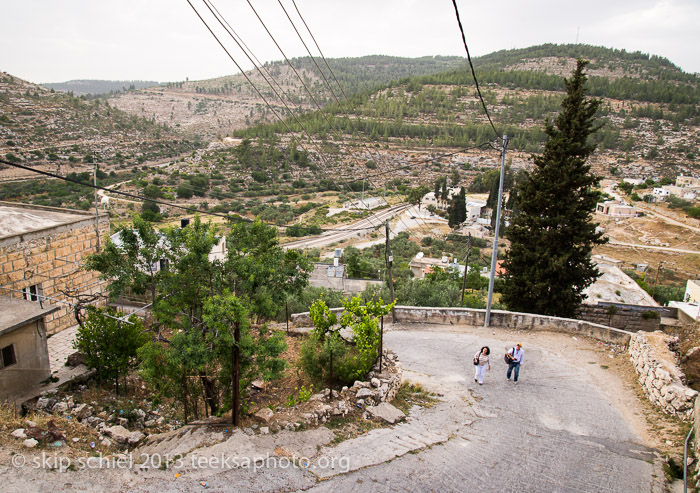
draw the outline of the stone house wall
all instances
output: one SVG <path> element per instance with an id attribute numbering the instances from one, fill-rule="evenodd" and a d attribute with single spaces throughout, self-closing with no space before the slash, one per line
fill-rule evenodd
<path id="1" fill-rule="evenodd" d="M 45 324 L 47 334 L 52 335 L 76 324 L 71 307 L 57 299 L 69 303 L 76 300 L 64 293 L 77 292 L 84 294 L 95 294 L 100 292 L 104 283 L 98 280 L 98 273 L 85 270 L 81 267 L 86 256 L 97 251 L 97 239 L 94 215 L 91 220 L 88 214 L 76 212 L 76 221 L 0 239 L 0 294 L 19 298 L 23 297 L 22 290 L 35 286 L 40 287 L 40 294 L 55 300 L 47 299 L 49 303 L 61 306 L 60 310 L 46 317 Z M 103 214 L 99 216 L 99 228 L 101 240 L 108 236 L 109 223 L 107 215 Z"/>
<path id="2" fill-rule="evenodd" d="M 651 401 L 653 403 L 669 414 L 676 415 L 684 419 L 690 419 L 698 392 L 685 385 L 685 376 L 678 366 L 675 353 L 670 350 L 669 345 L 677 342 L 677 338 L 660 332 L 647 333 L 643 332 L 638 332 L 631 337 L 628 351 L 632 362 L 638 374 L 638 378 L 643 390 Z"/>
<path id="3" fill-rule="evenodd" d="M 655 331 L 660 329 L 660 318 L 661 314 L 656 318 L 644 318 L 643 314 L 648 311 L 657 311 L 650 307 L 625 306 L 614 304 L 582 304 L 577 313 L 577 318 L 588 321 L 633 332 L 640 331 Z M 641 308 L 647 308 L 645 311 Z"/>

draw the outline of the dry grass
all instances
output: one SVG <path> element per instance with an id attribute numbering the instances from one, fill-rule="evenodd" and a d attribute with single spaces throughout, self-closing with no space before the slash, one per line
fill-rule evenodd
<path id="1" fill-rule="evenodd" d="M 76 420 L 61 416 L 54 416 L 39 412 L 31 412 L 22 417 L 12 405 L 1 403 L 0 408 L 0 446 L 4 448 L 21 448 L 23 440 L 10 436 L 15 429 L 30 427 L 26 424 L 27 420 L 35 422 L 37 427 L 43 430 L 47 430 L 49 421 L 53 421 L 58 429 L 66 436 L 65 444 L 59 448 L 52 448 L 48 444 L 40 442 L 36 449 L 51 449 L 65 456 L 79 457 L 101 453 L 105 455 L 118 451 L 114 446 L 105 447 L 99 443 L 100 434 L 95 430 L 80 423 Z M 73 438 L 79 438 L 77 442 L 73 442 Z M 92 441 L 94 447 L 89 446 Z"/>

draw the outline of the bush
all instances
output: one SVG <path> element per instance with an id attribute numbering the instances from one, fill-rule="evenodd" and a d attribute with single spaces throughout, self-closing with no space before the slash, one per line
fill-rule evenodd
<path id="1" fill-rule="evenodd" d="M 381 300 L 362 305 L 360 296 L 343 302 L 344 310 L 339 326 L 337 316 L 319 299 L 311 307 L 310 313 L 314 328 L 311 334 L 303 343 L 301 353 L 301 368 L 313 379 L 320 382 L 327 382 L 330 376 L 330 368 L 331 352 L 333 359 L 333 384 L 350 385 L 356 380 L 363 380 L 378 357 L 379 335 L 379 317 L 389 313 L 393 305 L 384 305 Z M 353 337 L 351 341 L 345 341 L 340 334 L 345 329 L 351 329 Z"/>
<path id="2" fill-rule="evenodd" d="M 132 315 L 124 322 L 115 319 L 125 316 L 122 312 L 111 309 L 104 309 L 87 306 L 87 318 L 78 330 L 73 344 L 74 348 L 84 353 L 87 367 L 96 369 L 98 378 L 115 379 L 117 395 L 119 388 L 118 384 L 120 376 L 124 376 L 128 371 L 136 366 L 137 350 L 148 341 L 143 325 L 137 315 Z"/>

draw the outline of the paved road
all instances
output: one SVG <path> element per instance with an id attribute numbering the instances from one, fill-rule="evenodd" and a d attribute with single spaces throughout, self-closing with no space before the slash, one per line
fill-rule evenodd
<path id="1" fill-rule="evenodd" d="M 348 231 L 333 231 L 324 233 L 318 236 L 290 242 L 281 245 L 285 250 L 291 248 L 311 248 L 322 247 L 354 237 L 363 236 L 367 234 L 373 229 L 383 226 L 385 220 L 391 218 L 407 209 L 411 205 L 407 204 L 400 204 L 378 212 L 366 218 L 349 225 L 340 226 L 336 229 Z M 356 230 L 363 229 L 360 231 Z"/>
<path id="2" fill-rule="evenodd" d="M 497 334 L 478 338 L 474 333 L 484 329 L 472 329 L 472 334 L 440 331 L 400 331 L 387 334 L 387 344 L 398 353 L 406 371 L 405 376 L 443 394 L 451 410 L 442 410 L 442 423 L 435 426 L 435 430 L 450 429 L 460 419 L 459 414 L 474 420 L 473 425 L 452 431 L 450 441 L 415 454 L 408 454 L 393 461 L 325 481 L 313 489 L 320 491 L 507 491 L 644 492 L 652 490 L 652 452 L 640 443 L 628 424 L 582 366 L 586 366 L 586 361 L 571 361 L 525 338 L 525 358 L 520 383 L 516 386 L 504 379 L 506 365 L 501 358 L 506 340 Z M 494 348 L 494 362 L 482 388 L 474 384 L 468 359 L 482 344 Z M 473 406 L 468 397 L 471 392 L 478 400 Z"/>
<path id="3" fill-rule="evenodd" d="M 123 470 L 77 471 L 62 474 L 0 467 L 0 474 L 7 478 L 8 491 L 46 490 L 139 491 L 202 491 L 202 481 L 214 491 L 335 491 L 584 492 L 660 492 L 658 461 L 653 451 L 646 447 L 623 416 L 615 397 L 603 387 L 617 388 L 605 370 L 589 363 L 600 356 L 592 343 L 562 335 L 510 333 L 479 328 L 413 326 L 409 329 L 388 331 L 384 341 L 401 357 L 405 378 L 441 394 L 440 402 L 432 408 L 414 408 L 407 421 L 394 427 L 374 430 L 367 434 L 331 447 L 329 431 L 323 428 L 301 432 L 282 432 L 275 435 L 248 437 L 239 431 L 224 442 L 198 431 L 163 442 L 161 453 L 192 450 L 186 458 L 229 456 L 263 456 L 282 444 L 285 448 L 312 460 L 310 470 L 267 468 L 259 470 L 204 470 L 191 467 L 180 470 L 177 478 L 172 470 L 127 471 Z M 504 380 L 505 366 L 501 359 L 505 345 L 513 343 L 516 336 L 524 344 L 525 360 L 518 386 Z M 494 362 L 483 387 L 474 384 L 470 355 L 484 343 L 494 350 Z M 322 467 L 322 459 L 344 458 L 350 464 L 346 469 Z"/>

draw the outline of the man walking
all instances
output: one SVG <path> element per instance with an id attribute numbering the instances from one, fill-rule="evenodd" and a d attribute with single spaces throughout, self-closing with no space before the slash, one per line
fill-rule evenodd
<path id="1" fill-rule="evenodd" d="M 517 343 L 515 347 L 511 348 L 506 354 L 506 360 L 508 361 L 507 380 L 511 380 L 511 374 L 513 374 L 513 380 L 515 384 L 517 384 L 519 373 L 520 367 L 523 362 L 524 355 L 524 351 L 522 349 L 522 343 Z"/>

